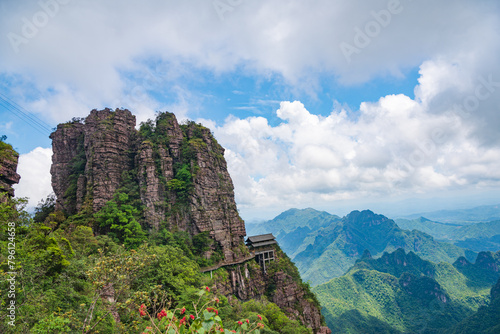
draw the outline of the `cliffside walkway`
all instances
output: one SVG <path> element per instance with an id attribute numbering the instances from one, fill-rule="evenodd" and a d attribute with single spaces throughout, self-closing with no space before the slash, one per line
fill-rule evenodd
<path id="1" fill-rule="evenodd" d="M 222 262 L 212 266 L 200 268 L 200 272 L 204 273 L 207 272 L 216 270 L 222 267 L 234 265 L 239 264 L 246 262 L 255 258 L 255 254 L 251 253 L 251 254 L 241 259 L 235 260 L 237 261 L 227 262 Z"/>

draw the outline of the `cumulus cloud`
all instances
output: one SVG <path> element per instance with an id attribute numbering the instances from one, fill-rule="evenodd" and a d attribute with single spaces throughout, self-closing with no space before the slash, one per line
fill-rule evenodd
<path id="1" fill-rule="evenodd" d="M 22 154 L 19 158 L 17 171 L 21 178 L 20 183 L 14 186 L 16 197 L 28 197 L 28 202 L 27 209 L 30 210 L 34 208 L 41 200 L 46 198 L 52 191 L 50 171 L 52 152 L 51 148 L 44 148 L 38 147 L 26 154 Z"/>
<path id="2" fill-rule="evenodd" d="M 307 2 L 271 1 L 246 1 L 230 2 L 226 10 L 217 9 L 212 1 L 197 0 L 188 2 L 153 0 L 146 4 L 125 0 L 119 3 L 94 0 L 84 1 L 43 0 L 28 2 L 7 1 L 1 3 L 0 30 L 6 33 L 1 42 L 0 55 L 4 73 L 14 74 L 26 81 L 26 88 L 35 86 L 37 94 L 28 98 L 21 93 L 17 98 L 26 99 L 32 109 L 55 121 L 65 120 L 95 107 L 108 106 L 118 99 L 125 102 L 124 107 L 136 107 L 139 103 L 151 109 L 162 107 L 147 89 L 168 92 L 174 83 L 197 78 L 192 69 L 206 70 L 216 73 L 227 73 L 239 69 L 265 76 L 274 73 L 294 87 L 314 94 L 318 88 L 318 75 L 330 75 L 344 83 L 359 83 L 381 75 L 401 77 L 405 69 L 417 66 L 430 57 L 441 55 L 446 57 L 470 50 L 470 58 L 479 54 L 490 55 L 485 66 L 495 64 L 498 47 L 498 3 L 494 1 L 471 2 L 463 0 L 436 1 L 380 0 L 360 3 L 319 0 Z M 348 58 L 340 46 L 344 43 L 357 49 Z M 146 98 L 130 100 L 140 90 L 145 88 Z"/>
<path id="3" fill-rule="evenodd" d="M 365 2 L 318 0 L 304 2 L 276 1 L 231 1 L 225 11 L 215 7 L 213 1 L 197 0 L 190 1 L 154 0 L 143 3 L 132 0 L 110 1 L 41 0 L 41 1 L 0 1 L 0 58 L 2 62 L 0 77 L 8 79 L 3 88 L 10 97 L 50 122 L 61 122 L 76 116 L 85 116 L 91 108 L 127 107 L 136 113 L 138 122 L 152 117 L 155 110 L 170 110 L 177 114 L 178 119 L 203 117 L 226 150 L 226 156 L 236 187 L 238 202 L 245 208 L 262 208 L 280 204 L 303 206 L 343 199 L 425 192 L 432 189 L 483 188 L 498 186 L 500 83 L 498 56 L 500 49 L 500 3 L 494 0 L 477 1 L 457 0 L 436 1 L 380 0 Z M 198 83 L 223 75 L 239 74 L 264 80 L 271 78 L 286 91 L 299 91 L 311 96 L 324 93 L 341 102 L 342 98 L 326 87 L 360 85 L 374 78 L 403 78 L 408 70 L 418 67 L 420 71 L 414 97 L 397 94 L 362 103 L 357 110 L 348 111 L 339 106 L 318 116 L 299 102 L 282 102 L 272 121 L 262 117 L 229 117 L 222 125 L 211 121 L 208 112 L 202 113 L 205 96 L 191 92 Z M 26 175 L 37 175 L 38 171 L 22 161 L 41 154 L 37 148 L 21 159 L 20 167 Z M 20 196 L 37 187 L 35 181 L 24 175 L 17 192 Z M 36 202 L 44 196 L 41 190 L 30 195 Z M 229 91 L 238 92 L 241 87 L 230 87 Z"/>
<path id="4" fill-rule="evenodd" d="M 272 126 L 263 117 L 251 117 L 244 119 L 229 117 L 223 125 L 215 128 L 215 134 L 223 146 L 227 147 L 226 159 L 236 186 L 237 199 L 243 211 L 250 208 L 266 210 L 273 206 L 326 207 L 333 202 L 348 199 L 387 198 L 453 190 L 493 189 L 500 185 L 500 147 L 496 145 L 485 145 L 476 132 L 480 129 L 481 122 L 476 122 L 466 110 L 457 109 L 457 104 L 462 102 L 451 97 L 458 95 L 473 96 L 481 83 L 463 85 L 456 80 L 457 72 L 452 68 L 468 65 L 463 63 L 447 66 L 439 61 L 428 61 L 421 66 L 421 75 L 414 99 L 404 95 L 388 95 L 375 102 L 365 102 L 360 105 L 357 117 L 352 117 L 343 109 L 336 109 L 326 116 L 313 115 L 301 102 L 282 102 L 275 114 L 282 120 L 280 124 Z M 487 104 L 476 108 L 476 114 L 488 114 Z M 466 73 L 460 73 L 462 81 L 475 83 Z M 434 100 L 443 100 L 440 111 L 435 110 Z M 485 94 L 489 91 L 483 86 L 480 94 Z M 488 98 L 495 100 L 495 95 L 491 91 Z"/>

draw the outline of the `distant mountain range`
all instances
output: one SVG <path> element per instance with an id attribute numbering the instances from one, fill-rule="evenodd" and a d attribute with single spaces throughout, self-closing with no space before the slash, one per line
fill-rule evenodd
<path id="1" fill-rule="evenodd" d="M 444 223 L 457 223 L 463 225 L 469 223 L 486 222 L 500 220 L 500 204 L 496 205 L 489 205 L 474 207 L 475 208 L 452 210 L 441 210 L 414 214 L 406 216 L 400 217 L 411 220 L 421 217 L 425 217 L 433 221 L 438 221 Z"/>
<path id="2" fill-rule="evenodd" d="M 313 289 L 323 307 L 322 312 L 330 329 L 335 333 L 433 333 L 444 332 L 455 333 L 491 333 L 497 333 L 500 325 L 500 253 L 480 252 L 474 264 L 461 256 L 453 265 L 445 262 L 437 264 L 423 259 L 412 252 L 406 253 L 402 248 L 390 253 L 384 253 L 379 259 L 373 259 L 368 251 L 350 268 L 346 274 L 318 286 Z M 491 289 L 492 300 L 489 304 L 490 287 L 498 281 L 495 288 Z M 485 331 L 475 331 L 481 322 Z"/>
<path id="3" fill-rule="evenodd" d="M 412 230 L 418 230 L 427 233 L 437 239 L 453 243 L 458 246 L 476 251 L 484 251 L 482 250 L 496 251 L 500 250 L 500 220 L 463 225 L 455 223 L 449 224 L 430 220 L 420 216 L 419 218 L 410 220 L 408 219 L 395 219 L 397 225 L 403 229 Z"/>
<path id="4" fill-rule="evenodd" d="M 333 278 L 343 275 L 360 257 L 365 249 L 375 256 L 401 248 L 407 251 L 412 251 L 426 259 L 436 262 L 444 261 L 452 263 L 461 256 L 473 261 L 476 257 L 476 253 L 451 244 L 436 241 L 431 235 L 417 230 L 409 231 L 401 229 L 394 221 L 384 216 L 376 214 L 368 210 L 362 211 L 354 211 L 343 218 L 325 212 L 312 209 L 292 209 L 286 211 L 270 221 L 258 224 L 247 226 L 247 235 L 267 233 L 273 233 L 284 251 L 290 256 L 297 266 L 303 279 L 310 282 L 314 286 L 328 281 Z"/>

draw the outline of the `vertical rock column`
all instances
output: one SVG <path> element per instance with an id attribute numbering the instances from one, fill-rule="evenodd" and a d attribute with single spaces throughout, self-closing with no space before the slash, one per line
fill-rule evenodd
<path id="1" fill-rule="evenodd" d="M 155 153 L 153 145 L 150 141 L 145 141 L 140 144 L 139 151 L 136 157 L 136 164 L 138 167 L 138 178 L 141 196 L 141 200 L 145 207 L 144 212 L 145 219 L 152 228 L 158 229 L 161 222 L 166 220 L 166 211 L 169 205 L 165 198 L 166 194 L 165 186 L 160 180 L 161 175 L 165 181 L 173 178 L 173 163 L 168 151 L 163 147 L 158 148 Z M 156 159 L 159 159 L 159 164 L 156 163 Z M 161 170 L 157 170 L 158 165 Z"/>
<path id="2" fill-rule="evenodd" d="M 71 199 L 67 191 L 70 185 L 70 176 L 73 171 L 73 160 L 79 152 L 79 149 L 83 149 L 82 140 L 83 142 L 83 130 L 84 124 L 77 122 L 58 124 L 56 131 L 51 134 L 53 155 L 52 154 L 51 177 L 51 181 L 52 187 L 57 198 L 56 203 L 56 209 L 65 211 L 71 214 L 76 213 L 75 201 Z"/>
<path id="3" fill-rule="evenodd" d="M 127 110 L 117 110 L 113 112 L 109 109 L 102 110 L 92 110 L 89 116 L 86 118 L 84 130 L 85 138 L 84 142 L 87 161 L 85 173 L 87 178 L 87 183 L 92 186 L 93 208 L 94 212 L 102 208 L 106 202 L 113 198 L 115 191 L 119 188 L 122 177 L 122 172 L 130 170 L 133 166 L 129 154 L 133 153 L 132 147 L 133 135 L 135 131 L 136 118 Z"/>

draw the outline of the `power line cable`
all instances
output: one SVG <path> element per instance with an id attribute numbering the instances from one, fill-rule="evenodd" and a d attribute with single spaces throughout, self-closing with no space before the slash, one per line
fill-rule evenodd
<path id="1" fill-rule="evenodd" d="M 25 122 L 33 128 L 44 135 L 47 135 L 51 133 L 51 127 L 46 123 L 34 115 L 30 114 L 28 111 L 17 104 L 4 95 L 0 93 L 0 103 L 5 109 L 13 114 Z"/>
<path id="2" fill-rule="evenodd" d="M 23 121 L 33 128 L 35 130 L 44 135 L 47 135 L 47 131 L 46 128 L 39 125 L 28 118 L 24 115 L 13 108 L 10 105 L 0 98 L 0 105 L 9 112 Z"/>
<path id="3" fill-rule="evenodd" d="M 10 105 L 17 111 L 18 111 L 34 122 L 40 125 L 49 131 L 51 129 L 50 125 L 46 123 L 35 115 L 29 112 L 7 97 L 1 93 L 0 94 L 0 99 L 2 99 L 8 103 Z"/>

